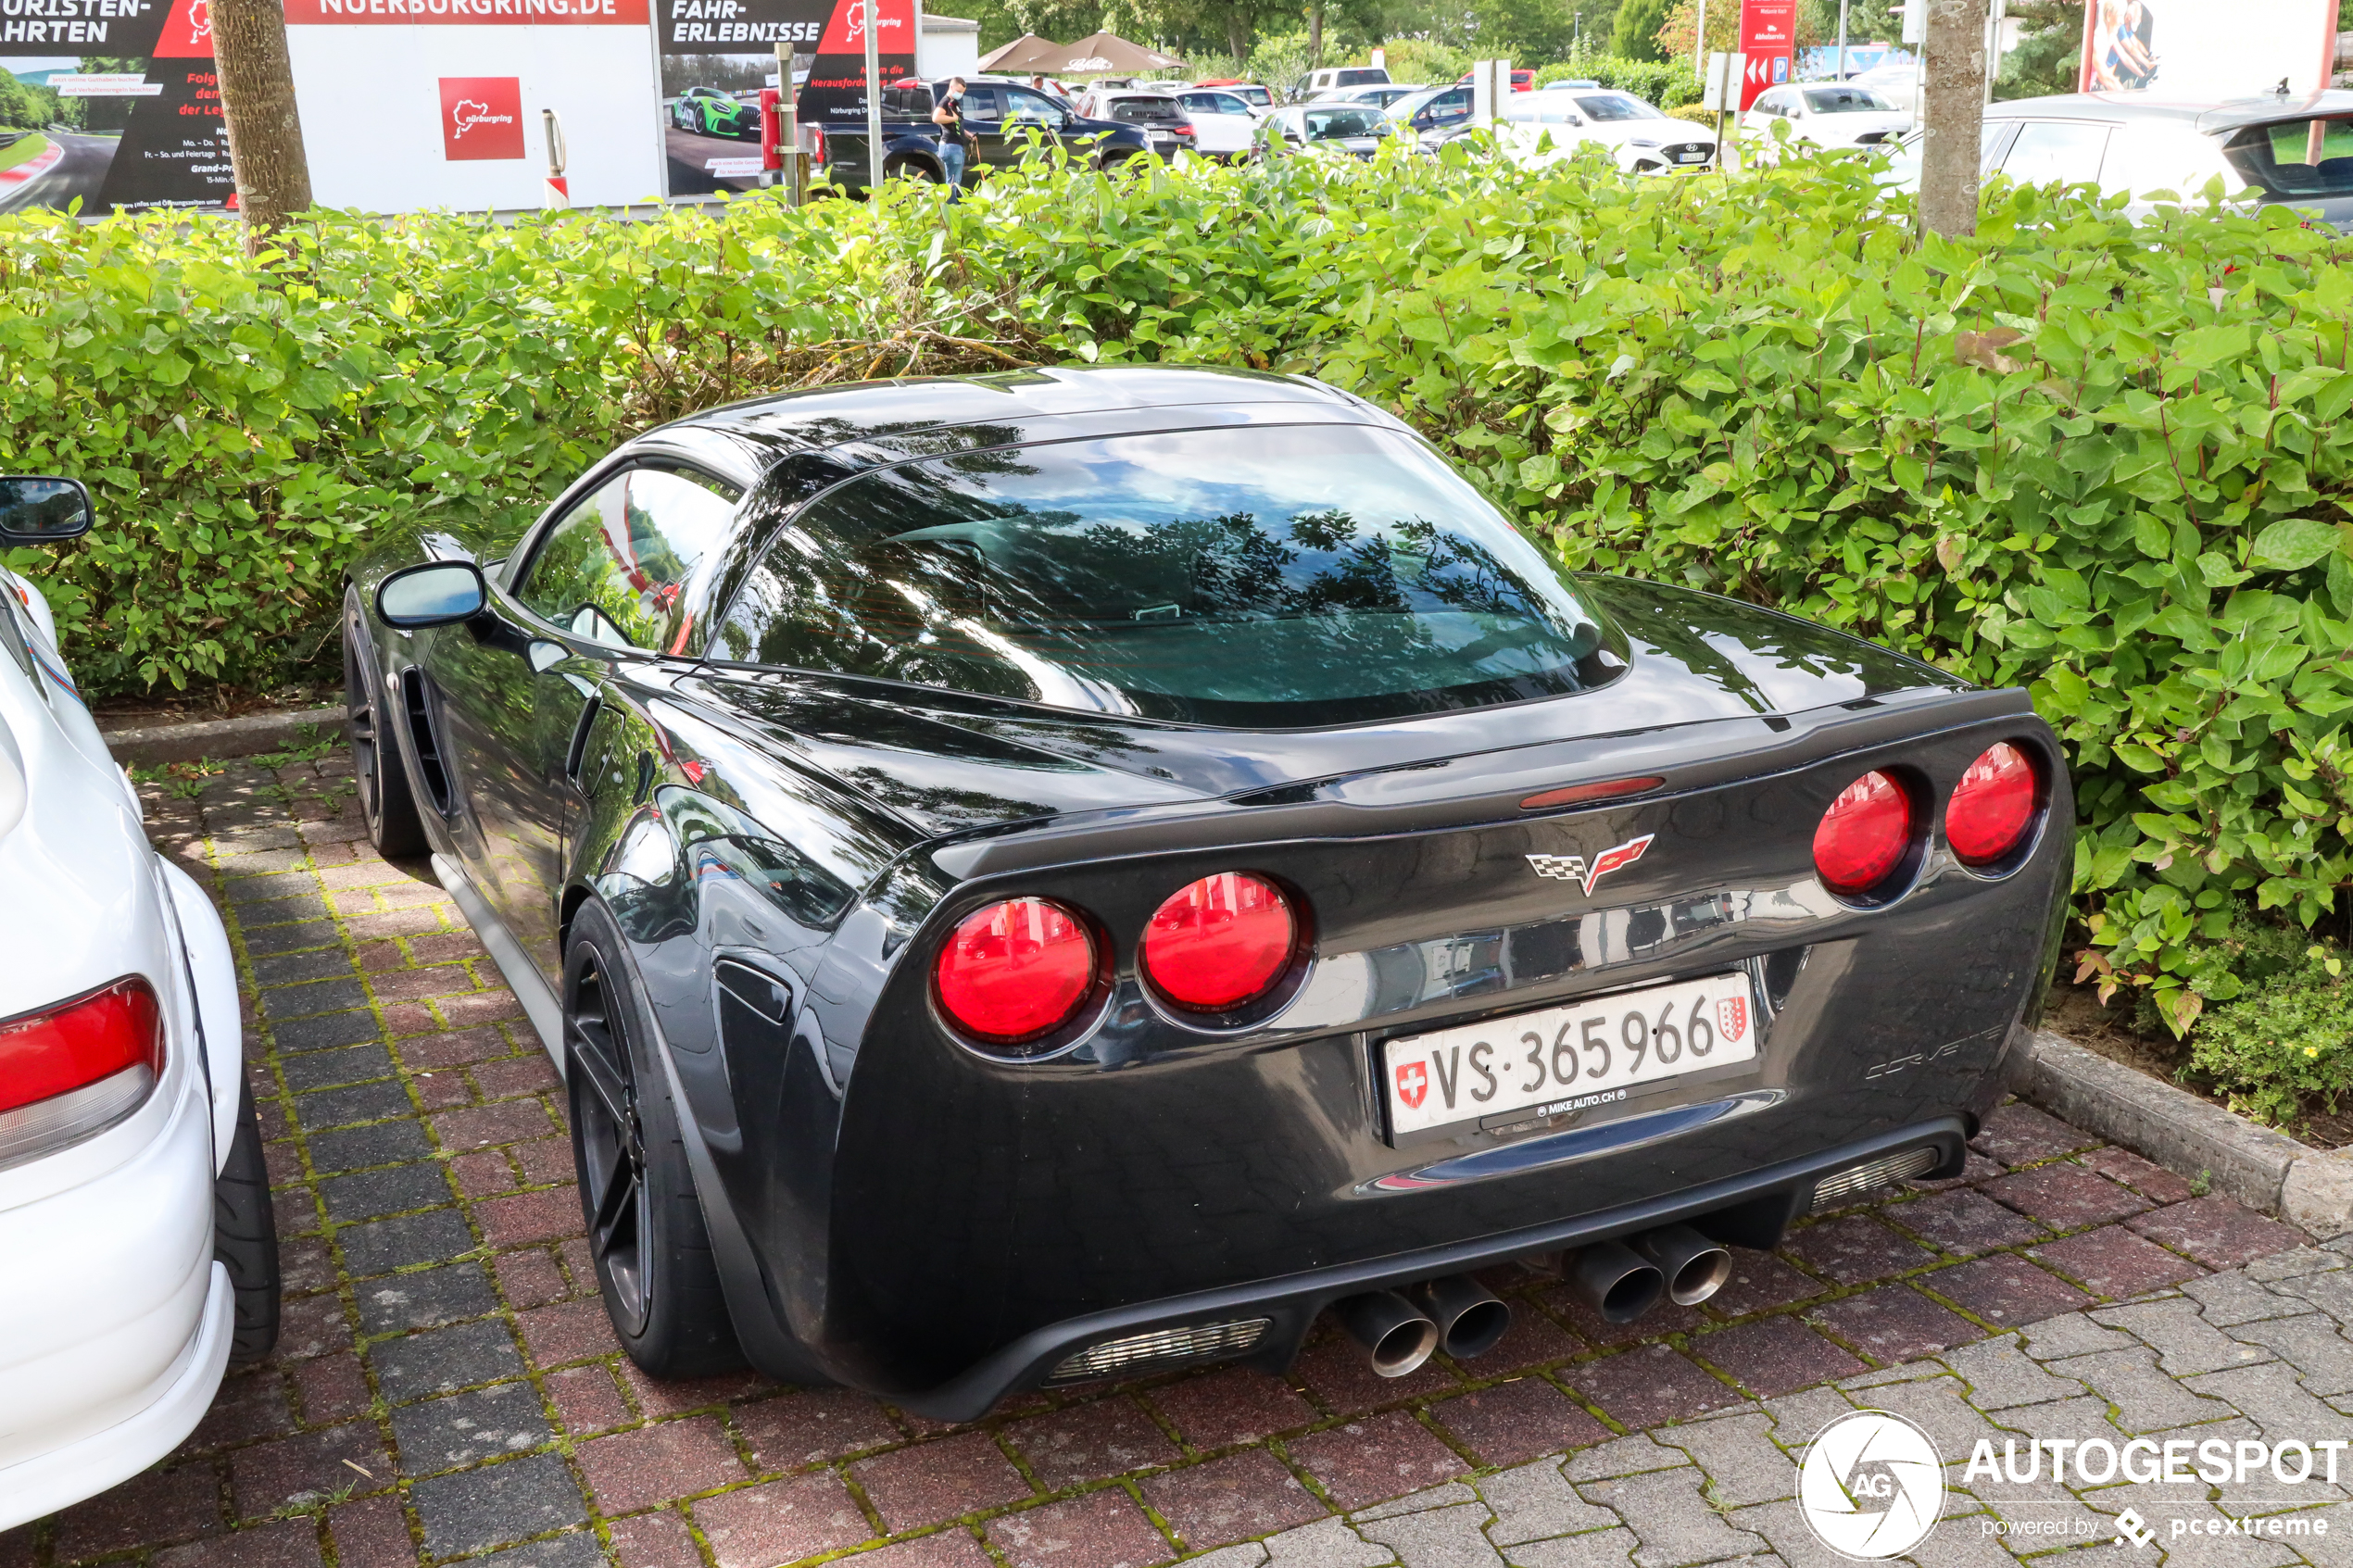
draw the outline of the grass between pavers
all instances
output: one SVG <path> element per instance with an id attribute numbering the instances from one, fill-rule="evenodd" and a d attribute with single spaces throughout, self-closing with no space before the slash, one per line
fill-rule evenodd
<path id="1" fill-rule="evenodd" d="M 1820 1323 L 1805 1324 L 1806 1315 L 1873 1291 L 1914 1288 L 1969 1325 L 1972 1338 L 2019 1326 L 1988 1319 L 1937 1290 L 1931 1276 L 1957 1261 L 1903 1224 L 1903 1210 L 1924 1198 L 1917 1194 L 1906 1200 L 1841 1211 L 1825 1222 L 1860 1211 L 1873 1211 L 1897 1234 L 1931 1248 L 1925 1261 L 1888 1276 L 1825 1286 L 1810 1296 L 1743 1314 L 1732 1323 L 1707 1322 L 1596 1347 L 1582 1325 L 1544 1307 L 1533 1286 L 1516 1292 L 1517 1310 L 1533 1313 L 1586 1347 L 1567 1355 L 1478 1377 L 1478 1366 L 1441 1366 L 1445 1382 L 1387 1399 L 1348 1404 L 1328 1396 L 1297 1370 L 1285 1383 L 1314 1417 L 1267 1436 L 1208 1447 L 1196 1444 L 1153 1397 L 1202 1374 L 1177 1373 L 1122 1386 L 1026 1398 L 967 1428 L 942 1428 L 882 1406 L 885 1418 L 899 1436 L 837 1452 L 818 1461 L 769 1469 L 761 1461 L 740 1416 L 766 1398 L 790 1397 L 781 1388 L 762 1393 L 751 1381 L 724 1381 L 708 1387 L 709 1399 L 653 1408 L 626 1377 L 612 1376 L 622 1359 L 610 1347 L 584 1356 L 554 1357 L 544 1366 L 535 1355 L 522 1355 L 520 1374 L 499 1374 L 431 1395 L 435 1399 L 518 1382 L 530 1385 L 551 1438 L 526 1452 L 496 1456 L 425 1475 L 358 1476 L 284 1505 L 243 1525 L 308 1518 L 331 1526 L 321 1536 L 321 1549 L 333 1561 L 335 1518 L 362 1494 L 387 1495 L 406 1505 L 415 1486 L 553 1453 L 585 1503 L 586 1525 L 604 1552 L 618 1550 L 613 1529 L 656 1514 L 674 1520 L 705 1556 L 715 1547 L 691 1508 L 786 1478 L 830 1473 L 873 1534 L 865 1540 L 812 1553 L 809 1562 L 823 1562 L 889 1545 L 960 1534 L 994 1557 L 1000 1551 L 986 1534 L 988 1523 L 1073 1499 L 1115 1491 L 1126 1498 L 1165 1541 L 1171 1558 L 1189 1553 L 1178 1523 L 1155 1506 L 1144 1486 L 1151 1479 L 1265 1449 L 1320 1507 L 1345 1512 L 1344 1501 L 1294 1449 L 1310 1439 L 1379 1417 L 1399 1415 L 1453 1460 L 1463 1474 L 1488 1474 L 1501 1468 L 1448 1428 L 1441 1407 L 1446 1399 L 1530 1379 L 1553 1388 L 1610 1436 L 1635 1430 L 1570 1382 L 1579 1371 L 1655 1345 L 1667 1345 L 1720 1389 L 1721 1408 L 1751 1399 L 1732 1372 L 1708 1361 L 1708 1343 L 1717 1332 L 1774 1319 L 1798 1319 L 1804 1331 L 1843 1350 L 1867 1370 L 1892 1364 Z M 455 1199 L 346 1223 L 328 1219 L 324 1183 L 349 1172 L 321 1173 L 310 1153 L 311 1132 L 288 1122 L 287 1148 L 296 1165 L 281 1190 L 308 1195 L 310 1222 L 300 1228 L 321 1237 L 336 1273 L 332 1294 L 369 1396 L 365 1411 L 352 1417 L 366 1422 L 374 1449 L 392 1453 L 392 1411 L 424 1403 L 410 1399 L 396 1407 L 385 1395 L 371 1351 L 447 1323 L 366 1333 L 358 1284 L 341 1238 L 353 1225 L 456 1208 L 473 1245 L 461 1254 L 399 1267 L 380 1278 L 389 1281 L 468 1261 L 483 1268 L 497 1304 L 484 1320 L 499 1322 L 520 1348 L 525 1341 L 523 1314 L 536 1309 L 515 1307 L 497 1259 L 535 1250 L 553 1266 L 573 1292 L 549 1306 L 568 1301 L 595 1313 L 594 1278 L 574 1275 L 561 1238 L 544 1239 L 499 1252 L 474 1210 L 496 1198 L 467 1197 L 454 1180 L 459 1151 L 444 1146 L 430 1118 L 449 1109 L 430 1105 L 417 1085 L 424 1074 L 398 1060 L 397 1019 L 386 1015 L 387 1003 L 375 996 L 374 972 L 360 968 L 363 939 L 350 931 L 349 915 L 334 911 L 338 895 L 321 880 L 332 847 L 314 844 L 298 858 L 334 922 L 334 941 L 308 950 L 340 952 L 361 979 L 377 1034 L 396 1060 L 393 1076 L 411 1108 L 407 1114 L 349 1124 L 355 1128 L 413 1120 L 421 1125 Z M 855 1470 L 860 1462 L 914 1445 L 976 1429 L 1034 1495 L 976 1508 L 956 1517 L 891 1533 L 886 1513 Z M 669 1498 L 645 1508 L 605 1512 L 581 1451 L 602 1438 L 698 1416 L 715 1417 L 741 1478 Z M 1140 1413 L 1175 1449 L 1178 1458 L 1052 1486 L 1011 1428 L 1038 1415 L 1105 1404 L 1119 1399 Z M 332 805 L 337 781 L 315 763 L 301 763 L 265 780 L 247 767 L 208 784 L 206 792 L 246 802 L 239 815 L 271 808 L 291 815 Z M 570 1430 L 549 1379 L 584 1367 L 604 1367 L 628 1417 L 621 1425 L 576 1433 Z M 276 1022 L 257 1025 L 269 1044 L 256 1063 L 258 1086 L 281 1106 L 291 1106 L 295 1092 L 275 1043 Z M 260 992 L 245 920 L 232 904 L 230 924 L 248 998 Z M 2072 1163 L 2077 1154 L 2096 1148 L 2097 1140 L 2082 1136 L 2075 1145 L 2020 1161 L 2013 1173 Z M 525 1025 L 514 1021 L 486 1024 L 512 1052 L 536 1051 L 537 1043 Z M 2025 1248 L 2100 1227 L 2095 1225 L 1978 1253 L 1968 1261 L 2007 1254 L 2047 1274 L 2057 1272 L 2022 1257 Z M 401 1522 L 411 1550 L 424 1562 L 423 1519 L 414 1507 L 402 1506 Z M 582 1525 L 567 1524 L 481 1549 L 493 1552 L 524 1541 L 560 1539 L 582 1533 Z M 210 833 L 203 835 L 201 859 L 216 874 L 233 872 L 235 858 L 222 857 Z M 458 960 L 455 966 L 495 986 L 499 982 L 485 958 Z M 569 1191 L 568 1183 L 523 1184 L 497 1196 Z M 286 1441 L 306 1430 L 333 1429 L 344 1418 L 270 1436 L 263 1441 Z M 2084 1280 L 2067 1280 L 2095 1300 L 2105 1298 Z M 394 936 L 404 958 L 414 936 Z M 266 1374 L 280 1378 L 293 1371 L 291 1363 Z M 447 915 L 443 929 L 461 929 Z M 1805 1270 L 1797 1277 L 1818 1285 Z"/>

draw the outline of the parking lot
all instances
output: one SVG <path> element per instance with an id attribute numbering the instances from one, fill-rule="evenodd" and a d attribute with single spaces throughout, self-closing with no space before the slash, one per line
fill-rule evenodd
<path id="1" fill-rule="evenodd" d="M 749 1375 L 684 1385 L 649 1382 L 617 1349 L 588 1270 L 557 1078 L 491 963 L 422 868 L 384 863 L 366 845 L 341 754 L 272 772 L 233 766 L 190 798 L 148 787 L 149 829 L 160 847 L 220 893 L 247 983 L 248 1056 L 271 1152 L 286 1276 L 285 1335 L 270 1364 L 229 1379 L 209 1419 L 166 1465 L 51 1521 L 0 1537 L 0 1568 L 100 1562 L 359 1568 L 472 1558 L 521 1568 L 695 1564 L 751 1568 L 857 1550 L 887 1568 L 1135 1568 L 1218 1548 L 1217 1568 L 1586 1564 L 1831 1561 L 1795 1513 L 1791 1458 L 1831 1414 L 1859 1404 L 1902 1411 L 1936 1438 L 1956 1487 L 1976 1435 L 2331 1436 L 2353 1414 L 2352 1294 L 2343 1244 L 2330 1250 L 2020 1104 L 1997 1112 L 1963 1176 L 1804 1226 L 1777 1256 L 1742 1253 L 1734 1282 L 1703 1310 L 1667 1308 L 1615 1329 L 1535 1274 L 1491 1278 L 1518 1312 L 1506 1343 L 1478 1361 L 1376 1379 L 1353 1345 L 1327 1331 L 1287 1377 L 1216 1370 L 1025 1399 L 970 1427 L 945 1427 L 846 1391 L 786 1389 Z M 1978 1485 L 1955 1496 L 1919 1562 L 2003 1562 L 1990 1522 L 2071 1505 L 2105 1520 L 2135 1490 Z M 2349 1520 L 2305 1543 L 2316 1562 L 2353 1562 Z M 2245 1539 L 2211 1549 L 2234 1562 L 2293 1562 L 2290 1547 Z"/>

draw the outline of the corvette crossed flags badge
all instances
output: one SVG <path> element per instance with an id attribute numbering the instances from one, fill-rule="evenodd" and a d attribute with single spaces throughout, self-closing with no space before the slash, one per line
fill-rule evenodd
<path id="1" fill-rule="evenodd" d="M 1602 851 L 1590 864 L 1579 855 L 1527 854 L 1526 858 L 1540 876 L 1579 883 L 1589 897 L 1601 877 L 1629 866 L 1639 860 L 1655 835 L 1647 834 Z"/>

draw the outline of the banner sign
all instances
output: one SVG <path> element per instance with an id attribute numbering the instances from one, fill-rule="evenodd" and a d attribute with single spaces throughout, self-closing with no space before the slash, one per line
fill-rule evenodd
<path id="1" fill-rule="evenodd" d="M 2147 94 L 2173 100 L 2216 101 L 2284 92 L 2297 97 L 2329 88 L 2336 56 L 2339 0 L 2089 0 L 2078 91 Z"/>
<path id="2" fill-rule="evenodd" d="M 212 63 L 210 0 L 0 0 L 0 211 L 33 207 L 65 208 L 78 202 L 81 213 L 233 206 L 234 186 Z"/>
<path id="3" fill-rule="evenodd" d="M 1739 108 L 1744 113 L 1763 92 L 1791 80 L 1795 44 L 1796 0 L 1742 0 L 1740 48 L 1746 63 L 1739 100 Z"/>
<path id="4" fill-rule="evenodd" d="M 346 24 L 351 25 L 619 25 L 643 27 L 649 19 L 646 0 L 284 0 L 285 18 L 291 25 Z"/>
<path id="5" fill-rule="evenodd" d="M 673 197 L 756 189 L 761 177 L 759 94 L 763 87 L 779 86 L 775 50 L 780 44 L 817 56 L 810 85 L 839 66 L 825 56 L 833 41 L 861 25 L 865 0 L 656 0 L 666 194 Z M 903 58 L 891 56 L 892 34 L 885 31 L 885 80 L 895 80 L 913 70 L 912 0 L 883 0 L 882 14 L 887 30 L 896 10 L 902 18 Z M 858 121 L 863 124 L 863 33 L 857 41 Z M 808 117 L 810 94 L 802 93 L 799 112 Z"/>

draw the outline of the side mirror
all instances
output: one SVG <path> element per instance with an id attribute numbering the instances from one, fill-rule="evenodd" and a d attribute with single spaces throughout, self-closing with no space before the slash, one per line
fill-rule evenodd
<path id="1" fill-rule="evenodd" d="M 93 526 L 95 511 L 87 489 L 80 481 L 67 478 L 30 476 L 0 477 L 0 544 L 31 545 L 61 543 L 82 535 Z"/>
<path id="2" fill-rule="evenodd" d="M 406 567 L 388 575 L 379 585 L 375 596 L 377 615 L 385 625 L 398 629 L 420 629 L 467 621 L 482 612 L 487 602 L 487 587 L 480 569 L 472 561 L 434 561 Z"/>

